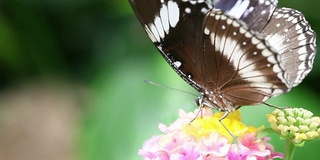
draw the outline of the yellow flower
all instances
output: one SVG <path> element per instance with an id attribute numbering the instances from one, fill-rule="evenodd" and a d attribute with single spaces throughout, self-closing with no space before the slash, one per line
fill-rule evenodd
<path id="1" fill-rule="evenodd" d="M 223 121 L 226 128 L 221 124 L 219 120 L 224 113 L 217 113 L 213 115 L 211 108 L 201 108 L 200 113 L 198 108 L 193 112 L 186 112 L 182 110 L 179 111 L 179 118 L 168 126 L 160 123 L 159 128 L 163 133 L 162 135 L 155 136 L 148 140 L 139 151 L 139 155 L 140 155 L 149 160 L 170 159 L 218 159 L 223 160 L 230 159 L 228 160 L 239 159 L 265 159 L 284 158 L 283 153 L 275 152 L 273 147 L 270 143 L 266 143 L 271 139 L 268 137 L 261 137 L 259 138 L 257 134 L 260 129 L 244 125 L 241 121 L 240 114 L 240 110 L 229 114 Z M 231 133 L 237 137 L 237 144 L 232 143 L 234 138 L 229 134 Z M 227 128 L 231 132 L 229 133 L 226 129 Z"/>
<path id="2" fill-rule="evenodd" d="M 226 129 L 227 128 L 234 136 L 240 136 L 246 132 L 252 132 L 256 133 L 262 129 L 264 127 L 258 128 L 256 128 L 252 126 L 247 126 L 241 122 L 241 118 L 240 115 L 241 113 L 238 109 L 237 111 L 230 113 L 226 118 L 222 120 L 222 122 L 226 127 L 225 129 L 223 125 L 222 125 L 219 120 L 224 114 L 223 112 L 217 113 L 216 112 L 213 116 L 209 116 L 199 117 L 189 124 L 185 124 L 182 128 L 183 132 L 189 135 L 193 135 L 198 141 L 202 136 L 207 136 L 213 132 L 217 132 L 229 139 L 230 144 L 233 140 L 233 138 L 230 134 Z"/>

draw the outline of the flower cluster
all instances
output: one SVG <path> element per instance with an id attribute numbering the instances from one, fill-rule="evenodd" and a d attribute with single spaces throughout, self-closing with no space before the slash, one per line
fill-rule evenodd
<path id="1" fill-rule="evenodd" d="M 291 139 L 293 143 L 298 144 L 303 144 L 305 141 L 310 140 L 319 139 L 320 137 L 320 117 L 313 117 L 313 113 L 309 111 L 302 108 L 288 108 L 281 110 L 277 109 L 270 114 L 267 115 L 267 117 L 272 129 L 278 133 L 284 138 L 287 139 Z"/>
<path id="2" fill-rule="evenodd" d="M 169 126 L 163 124 L 159 124 L 159 128 L 164 134 L 149 139 L 139 151 L 139 155 L 143 156 L 145 160 L 167 160 L 171 159 L 180 160 L 184 159 L 197 160 L 239 160 L 252 159 L 263 160 L 277 158 L 283 158 L 283 154 L 275 152 L 272 145 L 266 142 L 271 139 L 267 137 L 262 138 L 258 138 L 257 135 L 261 128 L 256 128 L 251 126 L 247 126 L 241 122 L 240 111 L 238 111 L 231 113 L 222 121 L 232 134 L 237 137 L 237 143 L 233 143 L 233 137 L 223 126 L 219 121 L 223 113 L 217 113 L 213 115 L 211 109 L 203 108 L 201 114 L 194 120 L 199 111 L 198 109 L 193 112 L 187 113 L 180 109 L 179 117 L 176 121 Z"/>

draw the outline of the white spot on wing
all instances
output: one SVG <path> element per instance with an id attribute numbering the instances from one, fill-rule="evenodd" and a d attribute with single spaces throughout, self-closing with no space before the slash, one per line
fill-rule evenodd
<path id="1" fill-rule="evenodd" d="M 261 52 L 264 57 L 268 57 L 272 55 L 273 53 L 267 49 L 265 49 Z"/>
<path id="2" fill-rule="evenodd" d="M 160 17 L 157 16 L 155 19 L 154 24 L 155 22 L 155 26 L 158 32 L 158 33 L 161 38 L 164 38 L 165 35 L 163 27 L 162 28 L 162 23 Z"/>
<path id="3" fill-rule="evenodd" d="M 152 42 L 160 42 L 160 40 L 161 40 L 156 27 L 154 24 L 149 24 L 149 26 L 150 30 L 152 34 L 151 36 L 148 32 L 148 34 L 151 39 L 155 39 L 156 40 Z M 152 37 L 154 38 L 151 38 Z"/>
<path id="4" fill-rule="evenodd" d="M 207 27 L 205 27 L 204 32 L 204 34 L 209 35 L 210 31 Z"/>
<path id="5" fill-rule="evenodd" d="M 146 31 L 148 35 L 152 42 L 156 42 L 157 40 L 155 36 L 153 34 L 148 25 L 145 25 L 144 28 Z"/>
<path id="6" fill-rule="evenodd" d="M 236 36 L 238 34 L 235 32 L 233 32 L 233 35 Z"/>
<path id="7" fill-rule="evenodd" d="M 284 93 L 284 91 L 280 89 L 274 89 L 273 94 L 274 95 L 278 95 Z"/>
<path id="8" fill-rule="evenodd" d="M 182 63 L 179 61 L 175 61 L 174 64 L 178 69 L 180 67 Z"/>
<path id="9" fill-rule="evenodd" d="M 164 4 L 160 10 L 160 19 L 161 19 L 164 30 L 166 33 L 167 34 L 169 33 L 169 29 L 170 25 L 169 27 L 168 13 L 168 9 Z"/>
<path id="10" fill-rule="evenodd" d="M 281 72 L 282 69 L 278 66 L 280 65 L 274 65 L 273 68 L 273 72 L 277 73 Z"/>
<path id="11" fill-rule="evenodd" d="M 242 1 L 237 1 L 237 2 L 230 10 L 228 14 L 235 17 L 235 18 L 239 19 L 243 14 L 238 14 L 240 13 L 244 13 L 247 9 L 250 3 L 250 1 L 249 0 L 246 0 Z"/>
<path id="12" fill-rule="evenodd" d="M 185 11 L 186 13 L 190 14 L 191 13 L 191 9 L 190 8 L 186 8 Z"/>
<path id="13" fill-rule="evenodd" d="M 262 101 L 263 102 L 269 99 L 271 97 L 265 96 Z"/>
<path id="14" fill-rule="evenodd" d="M 179 8 L 177 3 L 172 1 L 168 1 L 168 6 L 169 20 L 170 26 L 174 28 L 174 26 L 175 28 L 179 20 L 180 12 Z"/>

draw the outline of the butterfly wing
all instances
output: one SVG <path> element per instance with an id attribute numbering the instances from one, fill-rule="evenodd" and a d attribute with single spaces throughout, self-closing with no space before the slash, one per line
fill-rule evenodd
<path id="1" fill-rule="evenodd" d="M 265 26 L 268 22 L 277 6 L 278 1 L 276 0 L 215 0 L 214 3 L 214 8 L 223 10 L 224 11 L 229 15 L 234 17 L 245 22 L 248 27 L 253 30 L 256 31 L 260 32 Z"/>
<path id="2" fill-rule="evenodd" d="M 201 25 L 206 12 L 212 7 L 211 0 L 205 0 L 199 1 L 191 0 L 130 0 L 130 3 L 136 15 L 150 38 L 162 55 L 176 72 L 187 82 L 192 85 L 195 89 L 200 90 L 201 87 L 195 82 L 198 81 L 199 73 L 196 61 L 196 53 L 197 47 L 196 42 L 198 41 L 201 30 Z"/>
<path id="3" fill-rule="evenodd" d="M 306 76 L 310 72 L 312 68 L 316 52 L 316 35 L 302 14 L 298 11 L 293 9 L 287 8 L 279 8 L 274 12 L 270 21 L 261 32 L 265 36 L 267 40 L 275 50 L 276 52 L 280 54 L 284 67 L 288 74 L 288 79 L 292 87 L 297 86 Z"/>
<path id="4" fill-rule="evenodd" d="M 200 63 L 202 67 L 201 74 L 203 79 L 204 89 L 203 93 L 209 93 L 207 96 L 210 97 L 210 93 L 215 93 L 226 99 L 235 106 L 250 105 L 260 104 L 271 97 L 285 92 L 289 90 L 288 84 L 286 80 L 285 73 L 283 67 L 280 63 L 280 58 L 278 54 L 271 49 L 270 45 L 260 36 L 250 29 L 243 23 L 235 18 L 225 14 L 224 12 L 212 10 L 207 15 L 204 21 L 203 28 L 203 45 Z"/>
<path id="5" fill-rule="evenodd" d="M 300 13 L 294 10 L 290 10 L 291 16 L 280 9 L 276 9 L 277 0 L 215 0 L 215 9 L 211 10 L 213 6 L 209 0 L 183 0 L 179 1 L 169 0 L 130 0 L 130 3 L 143 27 L 152 41 L 170 65 L 183 79 L 204 95 L 205 101 L 212 101 L 212 105 L 217 103 L 213 102 L 221 97 L 222 101 L 216 108 L 223 110 L 233 110 L 232 106 L 252 105 L 261 103 L 273 96 L 287 92 L 294 86 L 300 83 L 305 76 L 310 72 L 315 54 L 315 34 Z M 279 27 L 280 22 L 285 24 Z M 220 8 L 226 12 L 219 11 Z M 227 108 L 222 104 L 227 104 Z"/>
<path id="6" fill-rule="evenodd" d="M 276 8 L 278 1 L 276 0 L 216 0 L 214 3 L 215 7 L 223 10 L 230 15 L 236 17 L 246 23 L 248 27 L 255 31 L 260 32 L 266 37 L 266 39 L 271 45 L 277 53 L 281 55 L 281 61 L 283 62 L 284 68 L 288 75 L 288 80 L 291 87 L 294 87 L 301 83 L 306 76 L 312 69 L 314 59 L 316 52 L 316 35 L 302 14 L 297 10 L 286 8 Z"/>

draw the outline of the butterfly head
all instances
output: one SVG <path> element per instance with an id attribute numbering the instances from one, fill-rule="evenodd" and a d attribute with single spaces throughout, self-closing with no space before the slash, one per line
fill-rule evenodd
<path id="1" fill-rule="evenodd" d="M 204 92 L 204 94 L 196 99 L 196 102 L 198 106 L 202 107 L 206 107 L 213 108 L 219 111 L 226 112 L 232 112 L 241 107 L 242 106 L 238 106 L 233 103 L 225 97 L 219 92 Z"/>

